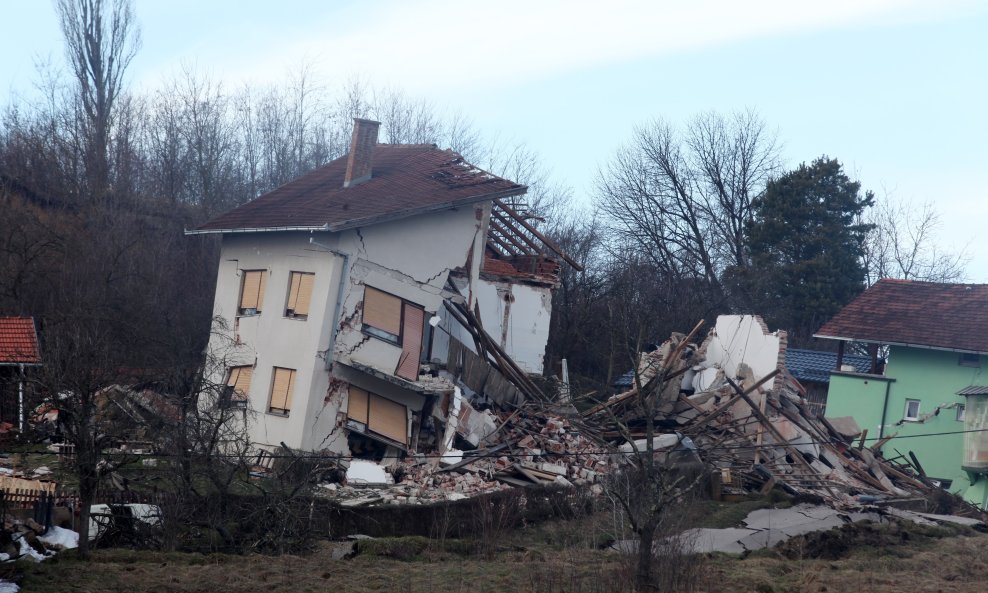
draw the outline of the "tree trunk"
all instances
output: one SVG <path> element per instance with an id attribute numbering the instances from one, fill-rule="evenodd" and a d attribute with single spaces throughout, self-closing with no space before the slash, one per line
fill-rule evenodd
<path id="1" fill-rule="evenodd" d="M 77 467 L 79 479 L 79 494 L 80 516 L 78 557 L 83 560 L 88 560 L 90 556 L 89 525 L 90 525 L 91 506 L 94 502 L 98 486 L 98 470 L 95 460 L 96 452 L 91 449 L 91 444 L 79 442 L 86 450 L 82 450 L 77 444 Z"/>
<path id="2" fill-rule="evenodd" d="M 635 579 L 635 591 L 650 591 L 656 589 L 654 576 L 652 573 L 653 564 L 654 538 L 658 523 L 657 517 L 653 517 L 648 519 L 643 525 L 639 535 L 638 550 L 638 556 Z"/>

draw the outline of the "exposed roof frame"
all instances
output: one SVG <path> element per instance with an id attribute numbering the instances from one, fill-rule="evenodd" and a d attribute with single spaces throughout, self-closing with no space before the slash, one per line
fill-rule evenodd
<path id="1" fill-rule="evenodd" d="M 571 266 L 578 271 L 583 271 L 583 267 L 569 256 L 559 247 L 552 241 L 534 227 L 528 221 L 512 208 L 503 203 L 500 199 L 494 199 L 494 209 L 492 209 L 492 217 L 496 209 L 500 209 L 509 216 L 522 227 L 565 261 Z M 518 233 L 518 236 L 538 250 L 538 246 L 524 233 Z M 503 216 L 498 218 L 503 220 Z"/>

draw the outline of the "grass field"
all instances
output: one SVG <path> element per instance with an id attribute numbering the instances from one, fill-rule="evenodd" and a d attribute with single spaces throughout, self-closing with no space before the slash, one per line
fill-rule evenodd
<path id="1" fill-rule="evenodd" d="M 92 563 L 79 562 L 70 551 L 40 565 L 20 565 L 23 592 L 162 593 L 195 592 L 360 592 L 455 593 L 531 592 L 613 593 L 631 590 L 631 567 L 624 557 L 598 548 L 608 539 L 607 527 L 612 519 L 605 514 L 580 520 L 551 522 L 506 533 L 493 554 L 481 554 L 476 542 L 460 540 L 441 542 L 415 537 L 363 541 L 360 552 L 350 559 L 334 560 L 330 543 L 318 543 L 309 554 L 284 556 L 162 553 L 116 549 L 96 551 Z M 744 591 L 761 593 L 846 592 L 862 593 L 983 592 L 988 581 L 987 535 L 956 529 L 866 525 L 811 538 L 791 540 L 784 548 L 756 552 L 744 558 L 717 554 L 701 556 L 695 591 L 706 593 Z M 704 511 L 705 523 L 712 526 L 732 521 L 745 507 L 714 504 Z"/>

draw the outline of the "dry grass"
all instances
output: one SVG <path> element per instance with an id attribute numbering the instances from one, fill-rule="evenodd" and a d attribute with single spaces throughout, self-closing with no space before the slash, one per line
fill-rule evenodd
<path id="1" fill-rule="evenodd" d="M 67 558 L 30 568 L 22 584 L 25 593 L 70 591 L 147 593 L 216 592 L 272 593 L 282 591 L 322 593 L 328 590 L 336 592 L 479 593 L 526 591 L 580 591 L 589 593 L 619 591 L 610 585 L 623 567 L 618 557 L 588 550 L 546 554 L 526 552 L 499 553 L 492 561 L 428 552 L 411 561 L 362 554 L 350 560 L 330 560 L 328 550 L 319 550 L 308 556 L 247 556 L 164 554 L 112 550 L 96 552 L 93 563 L 87 565 Z"/>
<path id="2" fill-rule="evenodd" d="M 724 591 L 751 591 L 761 593 L 839 593 L 843 592 L 866 593 L 928 593 L 933 592 L 982 593 L 988 580 L 988 561 L 983 552 L 988 544 L 988 535 L 948 536 L 931 542 L 908 543 L 892 547 L 863 547 L 852 550 L 848 557 L 838 560 L 822 560 L 806 558 L 789 559 L 771 552 L 741 559 L 722 556 L 708 559 L 707 581 L 702 590 L 712 593 Z"/>
<path id="3" fill-rule="evenodd" d="M 459 540 L 436 541 L 423 538 L 381 539 L 364 546 L 361 553 L 349 560 L 332 560 L 327 543 L 305 556 L 242 556 L 139 552 L 120 550 L 98 550 L 91 564 L 80 563 L 70 552 L 40 565 L 26 565 L 23 592 L 160 593 L 196 592 L 295 593 L 315 592 L 480 593 L 508 592 L 583 593 L 615 593 L 631 591 L 631 569 L 628 559 L 599 549 L 614 527 L 606 512 L 577 520 L 550 522 L 505 534 L 499 549 L 489 559 L 481 554 L 478 542 Z M 858 538 L 853 548 L 836 561 L 809 558 L 809 543 L 803 556 L 798 544 L 741 558 L 723 555 L 704 556 L 697 592 L 816 593 L 852 592 L 856 593 L 983 592 L 988 581 L 988 561 L 982 551 L 988 547 L 988 535 L 977 534 L 943 537 L 943 531 L 890 529 L 891 537 L 874 539 L 872 531 Z"/>

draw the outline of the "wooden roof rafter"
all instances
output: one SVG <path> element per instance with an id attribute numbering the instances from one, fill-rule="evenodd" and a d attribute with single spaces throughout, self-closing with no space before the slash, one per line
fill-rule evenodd
<path id="1" fill-rule="evenodd" d="M 545 254 L 546 248 L 553 252 L 579 272 L 584 268 L 569 256 L 557 245 L 528 222 L 523 215 L 504 203 L 501 199 L 495 198 L 493 202 L 491 221 L 490 227 L 496 230 L 501 239 L 508 239 L 508 235 L 515 240 L 515 244 L 526 244 L 532 251 L 525 254 L 527 255 Z M 495 222 L 500 229 L 495 229 Z"/>

